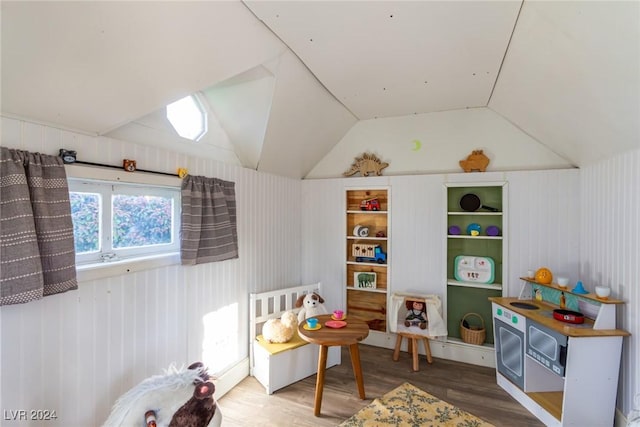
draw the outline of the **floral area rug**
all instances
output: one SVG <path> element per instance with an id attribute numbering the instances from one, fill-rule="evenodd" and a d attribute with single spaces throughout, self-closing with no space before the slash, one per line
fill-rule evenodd
<path id="1" fill-rule="evenodd" d="M 379 427 L 386 426 L 409 427 L 429 427 L 433 426 L 464 427 L 493 427 L 493 425 L 427 393 L 408 383 L 404 384 L 372 402 L 340 425 L 340 427 Z"/>

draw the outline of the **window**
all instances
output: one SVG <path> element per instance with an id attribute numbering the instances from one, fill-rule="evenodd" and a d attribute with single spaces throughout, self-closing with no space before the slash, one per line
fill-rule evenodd
<path id="1" fill-rule="evenodd" d="M 179 226 L 180 192 L 178 188 L 157 187 L 99 181 L 91 181 L 69 178 L 71 209 L 74 228 L 76 258 L 77 264 L 109 261 L 127 258 L 175 252 L 179 252 Z"/>
<path id="2" fill-rule="evenodd" d="M 188 96 L 166 106 L 166 114 L 167 118 L 176 131 L 181 137 L 196 141 L 202 138 L 207 133 L 207 117 L 203 107 L 195 96 Z"/>

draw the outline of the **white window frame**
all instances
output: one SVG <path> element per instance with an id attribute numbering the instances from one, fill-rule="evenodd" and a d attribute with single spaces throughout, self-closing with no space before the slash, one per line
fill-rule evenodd
<path id="1" fill-rule="evenodd" d="M 137 184 L 130 184 L 108 181 L 98 181 L 82 179 L 69 178 L 69 192 L 96 193 L 102 197 L 99 235 L 100 243 L 98 252 L 92 252 L 76 254 L 76 264 L 107 262 L 122 259 L 175 252 L 180 250 L 179 234 L 180 214 L 180 190 L 156 186 L 144 186 Z M 116 195 L 145 196 L 158 196 L 172 199 L 172 242 L 165 244 L 152 245 L 140 247 L 118 248 L 112 248 L 112 237 L 113 233 L 112 224 L 112 197 Z"/>
<path id="2" fill-rule="evenodd" d="M 109 183 L 109 185 L 118 186 L 124 184 L 132 184 L 131 191 L 137 188 L 150 195 L 150 191 L 167 191 L 178 195 L 174 202 L 174 213 L 173 234 L 176 245 L 171 248 L 162 244 L 160 251 L 136 254 L 132 250 L 129 254 L 122 248 L 123 254 L 116 259 L 112 259 L 107 262 L 76 257 L 78 280 L 84 281 L 110 277 L 170 265 L 180 264 L 179 232 L 180 226 L 180 196 L 181 178 L 145 173 L 134 173 L 110 169 L 71 164 L 65 166 L 71 191 L 86 191 L 95 189 L 97 183 Z M 103 203 L 103 209 L 111 209 L 110 199 L 105 199 Z M 84 189 L 77 190 L 76 185 L 84 185 Z"/>

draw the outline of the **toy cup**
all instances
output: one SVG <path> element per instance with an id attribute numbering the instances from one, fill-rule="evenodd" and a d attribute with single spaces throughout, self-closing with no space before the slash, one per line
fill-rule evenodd
<path id="1" fill-rule="evenodd" d="M 604 286 L 596 286 L 595 288 L 595 292 L 598 298 L 606 300 L 609 296 L 611 292 L 611 288 Z"/>
<path id="2" fill-rule="evenodd" d="M 344 312 L 341 310 L 334 310 L 334 312 L 333 313 L 335 318 L 339 320 L 342 319 Z"/>
<path id="3" fill-rule="evenodd" d="M 317 327 L 318 323 L 318 319 L 316 318 L 308 318 L 310 319 L 306 319 L 307 325 L 310 329 L 314 329 Z"/>

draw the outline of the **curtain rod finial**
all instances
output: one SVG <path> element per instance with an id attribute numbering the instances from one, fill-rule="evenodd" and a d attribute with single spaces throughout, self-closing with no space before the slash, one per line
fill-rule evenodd
<path id="1" fill-rule="evenodd" d="M 184 178 L 187 174 L 188 176 L 188 170 L 185 168 L 178 168 L 177 171 L 177 173 L 180 178 Z"/>

